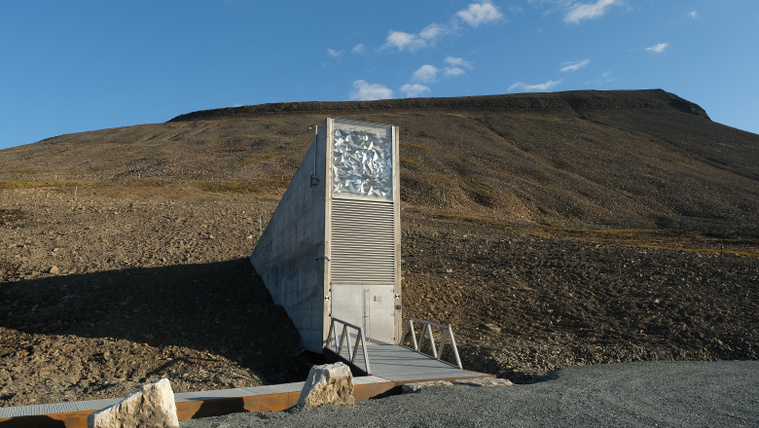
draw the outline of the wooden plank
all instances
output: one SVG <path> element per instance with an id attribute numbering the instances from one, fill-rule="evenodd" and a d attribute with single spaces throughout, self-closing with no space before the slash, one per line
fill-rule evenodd
<path id="1" fill-rule="evenodd" d="M 300 391 L 280 393 L 238 397 L 229 397 L 196 401 L 176 402 L 178 419 L 181 420 L 193 419 L 239 412 L 256 412 L 279 411 L 292 407 L 297 403 Z"/>

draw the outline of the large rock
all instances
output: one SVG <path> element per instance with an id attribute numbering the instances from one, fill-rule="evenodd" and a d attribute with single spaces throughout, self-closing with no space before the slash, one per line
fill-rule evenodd
<path id="1" fill-rule="evenodd" d="M 297 406 L 317 406 L 325 404 L 354 404 L 355 400 L 353 393 L 354 388 L 352 375 L 349 366 L 339 362 L 334 364 L 320 365 L 312 367 L 300 395 Z"/>
<path id="2" fill-rule="evenodd" d="M 88 416 L 88 428 L 130 428 L 134 427 L 149 428 L 178 428 L 179 426 L 174 396 L 169 380 L 164 378 L 156 382 L 146 385 L 129 395 L 120 402 Z"/>

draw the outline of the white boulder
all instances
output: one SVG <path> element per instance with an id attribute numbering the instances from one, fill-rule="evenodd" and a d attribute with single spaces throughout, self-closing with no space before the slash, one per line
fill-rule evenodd
<path id="1" fill-rule="evenodd" d="M 88 428 L 130 428 L 134 427 L 151 428 L 178 428 L 179 426 L 174 396 L 169 380 L 164 378 L 158 381 L 144 386 L 132 393 L 116 404 L 89 415 L 88 420 Z"/>
<path id="2" fill-rule="evenodd" d="M 343 363 L 338 362 L 334 364 L 320 365 L 312 367 L 300 395 L 297 406 L 317 406 L 325 404 L 341 404 L 352 405 L 355 401 L 353 394 L 354 387 L 352 374 L 349 367 Z"/>

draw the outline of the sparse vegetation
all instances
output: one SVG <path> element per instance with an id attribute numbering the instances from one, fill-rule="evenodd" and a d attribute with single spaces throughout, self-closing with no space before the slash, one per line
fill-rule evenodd
<path id="1" fill-rule="evenodd" d="M 60 192 L 72 190 L 77 187 L 88 185 L 89 183 L 85 181 L 57 180 L 28 180 L 21 179 L 17 180 L 0 180 L 0 189 L 23 189 L 44 188 L 53 191 Z"/>

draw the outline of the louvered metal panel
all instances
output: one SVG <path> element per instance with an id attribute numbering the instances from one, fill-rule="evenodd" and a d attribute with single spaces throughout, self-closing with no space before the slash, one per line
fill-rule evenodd
<path id="1" fill-rule="evenodd" d="M 392 203 L 361 200 L 355 199 L 332 199 L 331 242 L 331 282 L 347 284 L 394 284 L 395 271 L 394 207 Z"/>

